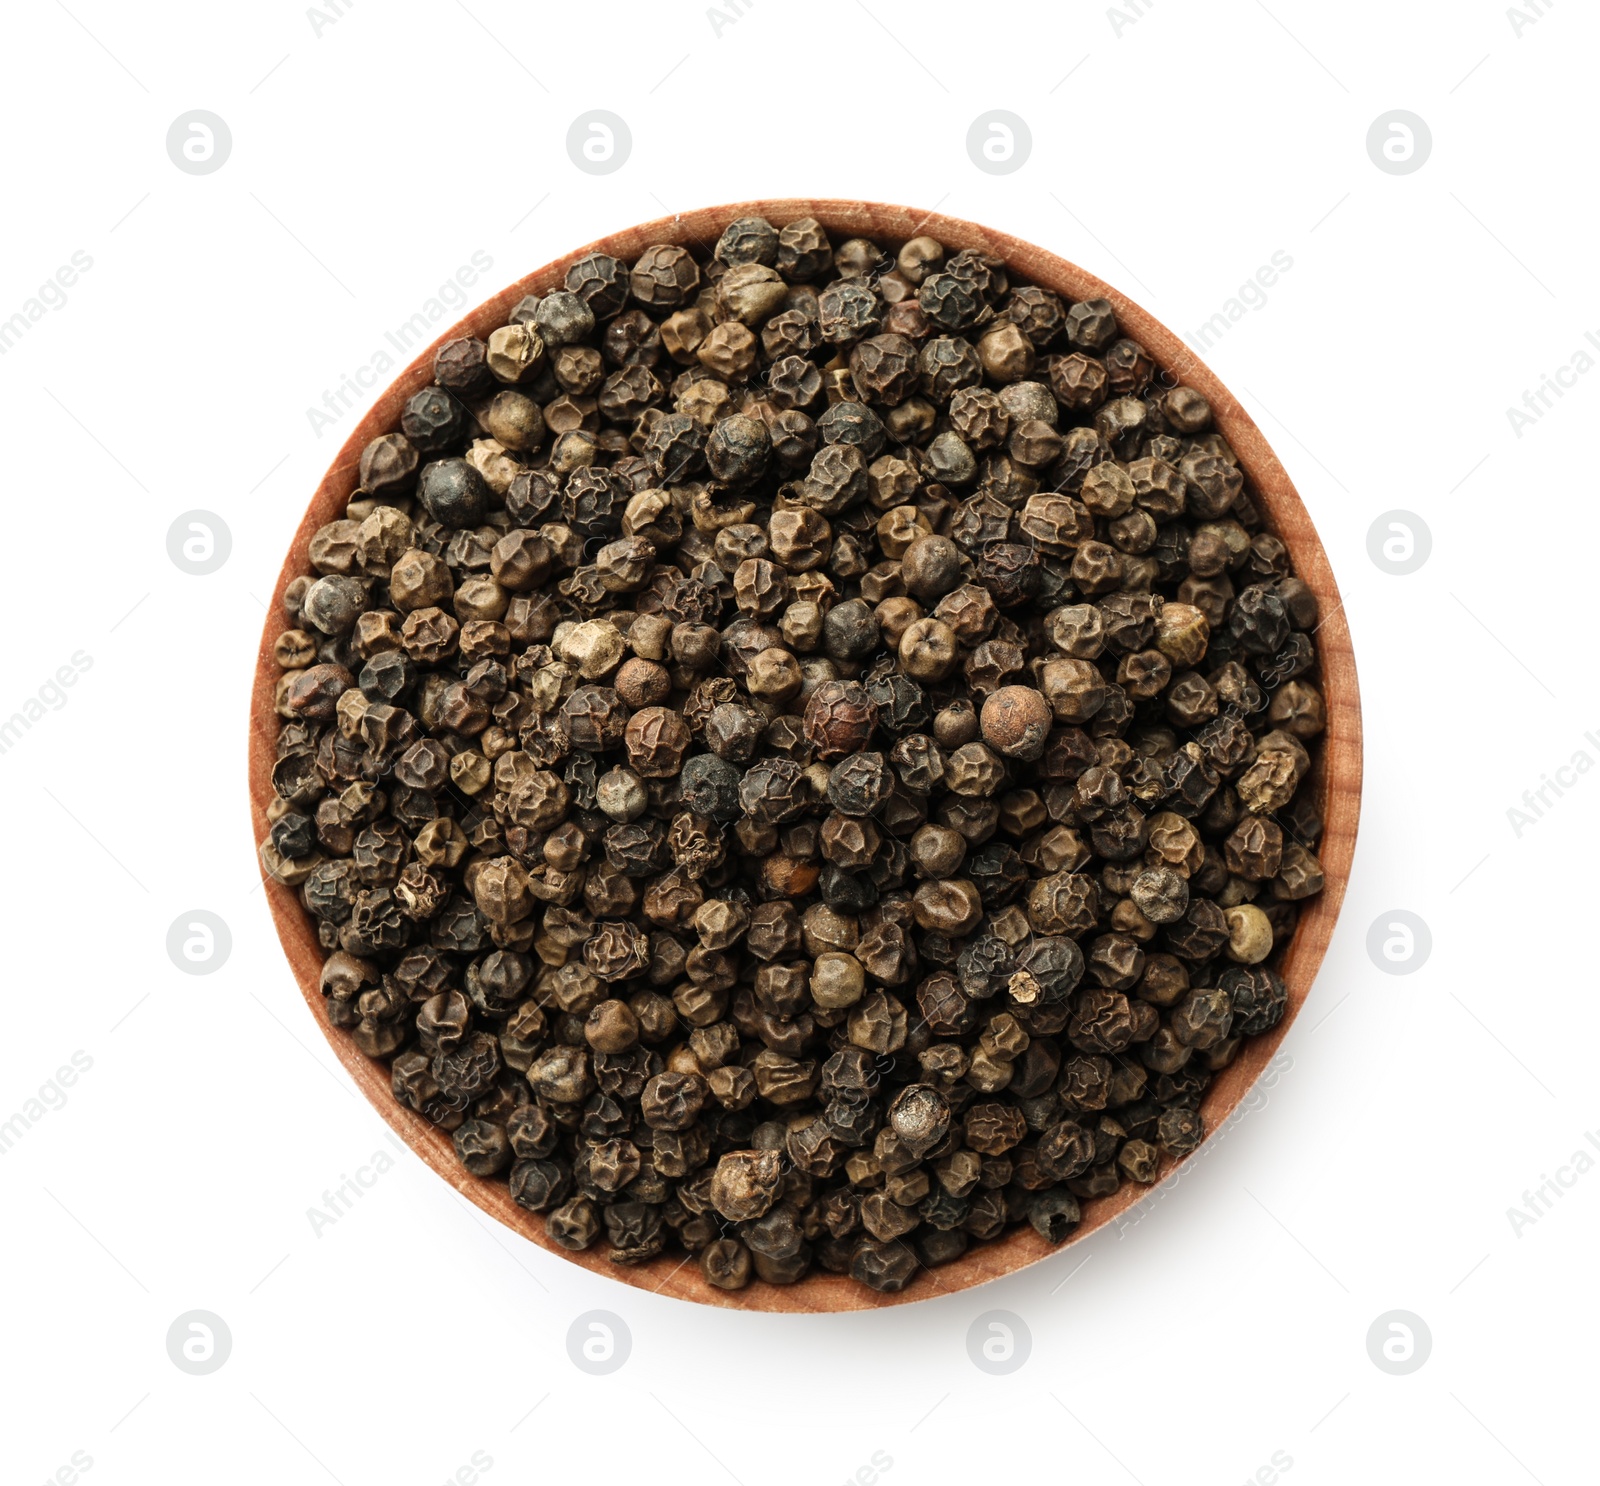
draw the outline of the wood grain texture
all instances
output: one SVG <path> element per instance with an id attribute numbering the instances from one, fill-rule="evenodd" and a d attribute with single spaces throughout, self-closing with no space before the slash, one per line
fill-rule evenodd
<path id="1" fill-rule="evenodd" d="M 862 234 L 890 244 L 926 232 L 953 249 L 975 248 L 1004 259 L 1020 276 L 1073 300 L 1103 297 L 1112 303 L 1123 331 L 1144 346 L 1155 361 L 1209 398 L 1216 426 L 1233 447 L 1268 523 L 1289 547 L 1296 571 L 1316 595 L 1322 620 L 1315 634 L 1328 722 L 1314 779 L 1326 823 L 1320 851 L 1327 886 L 1302 914 L 1281 970 L 1289 993 L 1286 1015 L 1271 1033 L 1252 1039 L 1209 1089 L 1202 1109 L 1209 1140 L 1238 1105 L 1278 1048 L 1307 999 L 1340 911 L 1356 840 L 1362 777 L 1362 736 L 1356 669 L 1343 605 L 1323 547 L 1286 471 L 1240 403 L 1179 339 L 1139 305 L 1082 269 L 1028 242 L 964 221 L 902 207 L 845 201 L 785 199 L 707 208 L 621 230 L 527 275 L 472 311 L 402 372 L 352 432 L 318 487 L 290 545 L 262 636 L 249 716 L 248 777 L 255 840 L 265 839 L 276 734 L 274 640 L 286 625 L 278 601 L 286 583 L 309 570 L 308 543 L 316 529 L 340 517 L 355 486 L 360 452 L 373 437 L 397 429 L 404 401 L 430 381 L 434 347 L 459 334 L 489 335 L 524 295 L 556 288 L 573 261 L 596 249 L 630 260 L 650 243 L 669 242 L 710 250 L 726 223 L 756 213 L 779 225 L 810 215 L 836 240 Z M 565 1260 L 651 1292 L 730 1308 L 805 1313 L 868 1309 L 959 1291 L 1005 1275 L 1057 1252 L 1026 1225 L 938 1270 L 923 1270 L 901 1294 L 879 1296 L 843 1276 L 816 1274 L 787 1288 L 756 1282 L 736 1293 L 706 1286 L 696 1262 L 671 1255 L 631 1269 L 611 1265 L 600 1250 L 571 1254 L 545 1236 L 543 1219 L 515 1205 L 503 1181 L 474 1178 L 459 1165 L 450 1137 L 393 1099 L 386 1064 L 368 1058 L 325 1019 L 319 987 L 322 951 L 296 891 L 266 878 L 266 896 L 291 968 L 313 1019 L 350 1075 L 387 1123 L 444 1179 L 498 1221 Z M 1120 1216 L 1153 1189 L 1127 1185 L 1110 1197 L 1086 1202 L 1074 1244 Z"/>

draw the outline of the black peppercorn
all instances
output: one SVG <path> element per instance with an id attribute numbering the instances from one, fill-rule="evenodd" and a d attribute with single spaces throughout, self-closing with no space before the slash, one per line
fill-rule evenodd
<path id="1" fill-rule="evenodd" d="M 489 496 L 481 474 L 463 459 L 451 458 L 430 463 L 422 468 L 418 482 L 418 498 L 434 520 L 449 528 L 460 528 L 473 525 L 481 520 L 487 508 Z"/>

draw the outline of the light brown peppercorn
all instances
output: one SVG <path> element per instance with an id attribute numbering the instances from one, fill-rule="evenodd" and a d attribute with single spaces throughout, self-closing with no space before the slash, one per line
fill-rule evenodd
<path id="1" fill-rule="evenodd" d="M 978 451 L 993 449 L 1002 444 L 1010 433 L 1010 418 L 996 393 L 989 388 L 967 387 L 956 392 L 949 402 L 950 424 L 970 447 Z"/>
<path id="2" fill-rule="evenodd" d="M 899 406 L 911 396 L 919 384 L 918 355 L 916 345 L 904 335 L 888 333 L 863 339 L 850 352 L 849 365 L 854 386 L 865 400 L 889 407 Z"/>
<path id="3" fill-rule="evenodd" d="M 524 324 L 503 326 L 490 334 L 486 351 L 486 363 L 491 373 L 501 382 L 518 383 L 531 378 L 545 361 L 545 345 L 537 328 Z"/>
<path id="4" fill-rule="evenodd" d="M 1240 802 L 1247 811 L 1259 815 L 1270 814 L 1287 806 L 1299 782 L 1299 775 L 1294 758 L 1286 752 L 1263 750 L 1234 783 Z"/>
<path id="5" fill-rule="evenodd" d="M 604 361 L 599 352 L 588 346 L 565 346 L 556 351 L 551 366 L 551 373 L 555 381 L 570 398 L 585 398 L 599 387 L 605 375 Z M 557 415 L 552 408 L 546 408 L 546 418 L 549 425 L 557 434 L 572 431 L 576 424 Z"/>
<path id="6" fill-rule="evenodd" d="M 789 603 L 793 591 L 785 569 L 762 557 L 754 557 L 739 563 L 733 577 L 734 596 L 740 610 L 749 615 L 765 618 L 777 613 Z"/>
<path id="7" fill-rule="evenodd" d="M 768 524 L 768 532 L 773 556 L 792 573 L 800 573 L 822 565 L 831 551 L 831 525 L 816 509 L 802 508 L 775 510 Z"/>
<path id="8" fill-rule="evenodd" d="M 960 698 L 941 709 L 934 719 L 933 727 L 935 739 L 945 749 L 952 750 L 976 739 L 980 732 L 980 720 L 971 702 L 964 698 Z"/>
<path id="9" fill-rule="evenodd" d="M 712 328 L 710 318 L 697 306 L 690 306 L 667 317 L 660 326 L 660 336 L 663 347 L 674 361 L 687 365 L 696 361 L 696 354 Z"/>
<path id="10" fill-rule="evenodd" d="M 1003 320 L 996 323 L 984 333 L 977 343 L 977 351 L 986 377 L 997 383 L 1014 383 L 1024 380 L 1033 370 L 1035 353 L 1033 345 L 1013 321 Z"/>
<path id="11" fill-rule="evenodd" d="M 803 676 L 798 662 L 791 653 L 780 648 L 770 648 L 758 652 L 751 660 L 745 683 L 752 696 L 775 703 L 783 703 L 798 695 L 803 683 Z"/>
<path id="12" fill-rule="evenodd" d="M 309 666 L 316 660 L 317 642 L 303 630 L 288 630 L 279 635 L 274 647 L 274 661 L 283 669 L 303 669 Z"/>
<path id="13" fill-rule="evenodd" d="M 934 878 L 952 877 L 965 860 L 967 849 L 966 841 L 959 833 L 944 826 L 929 824 L 919 827 L 912 837 L 909 845 L 911 862 L 919 875 Z"/>
<path id="14" fill-rule="evenodd" d="M 1200 664 L 1208 647 L 1210 627 L 1203 612 L 1192 605 L 1174 602 L 1164 604 L 1156 620 L 1155 644 L 1176 669 L 1190 669 Z"/>
<path id="15" fill-rule="evenodd" d="M 1172 675 L 1171 663 L 1160 650 L 1148 649 L 1123 656 L 1117 668 L 1116 681 L 1133 701 L 1147 701 L 1157 696 L 1164 690 Z"/>
<path id="16" fill-rule="evenodd" d="M 484 424 L 491 437 L 506 449 L 524 453 L 536 450 L 542 442 L 545 434 L 545 422 L 539 403 L 523 393 L 506 389 L 495 395 L 482 415 Z"/>
<path id="17" fill-rule="evenodd" d="M 1022 672 L 1025 653 L 1021 646 L 1008 640 L 995 639 L 981 642 L 967 658 L 964 671 L 967 682 L 977 696 L 985 699 Z"/>
<path id="18" fill-rule="evenodd" d="M 496 924 L 507 925 L 526 917 L 533 910 L 534 901 L 529 891 L 528 877 L 520 863 L 509 857 L 500 857 L 488 862 L 477 874 L 473 887 L 474 900 L 480 913 Z"/>
<path id="19" fill-rule="evenodd" d="M 610 999 L 601 1002 L 589 1012 L 584 1028 L 585 1039 L 595 1052 L 611 1055 L 625 1052 L 639 1040 L 640 1024 L 637 1016 L 623 1000 Z"/>
<path id="20" fill-rule="evenodd" d="M 1224 916 L 1228 929 L 1227 951 L 1230 959 L 1243 964 L 1257 964 L 1266 959 L 1271 952 L 1274 938 L 1271 922 L 1263 910 L 1250 902 L 1225 909 Z"/>
<path id="21" fill-rule="evenodd" d="M 944 679 L 954 668 L 957 657 L 955 632 L 948 625 L 937 619 L 920 619 L 908 626 L 902 635 L 898 649 L 900 663 L 906 674 L 919 681 L 937 682 Z"/>
<path id="22" fill-rule="evenodd" d="M 976 887 L 966 879 L 946 878 L 926 881 L 919 886 L 913 896 L 913 913 L 920 928 L 954 937 L 969 933 L 978 924 L 983 912 L 982 902 Z"/>
<path id="23" fill-rule="evenodd" d="M 626 643 L 610 620 L 598 619 L 575 624 L 559 638 L 556 648 L 561 659 L 571 666 L 586 680 L 597 680 L 607 675 L 617 667 L 626 653 Z"/>
<path id="24" fill-rule="evenodd" d="M 669 640 L 673 623 L 661 614 L 638 614 L 628 632 L 628 641 L 637 656 L 660 663 L 667 657 Z"/>
<path id="25" fill-rule="evenodd" d="M 716 662 L 721 645 L 721 635 L 713 626 L 692 622 L 674 624 L 670 632 L 669 653 L 674 661 L 695 671 L 705 670 Z"/>
<path id="26" fill-rule="evenodd" d="M 399 557 L 415 545 L 415 529 L 409 517 L 393 506 L 379 506 L 362 521 L 357 533 L 356 545 L 360 567 L 365 574 L 386 579 Z"/>
<path id="27" fill-rule="evenodd" d="M 1044 696 L 1032 687 L 1014 685 L 1001 687 L 990 695 L 983 705 L 980 723 L 985 742 L 1007 757 L 1030 762 L 1042 756 L 1053 721 L 1053 709 Z"/>
<path id="28" fill-rule="evenodd" d="M 1097 667 L 1089 661 L 1071 658 L 1048 660 L 1040 669 L 1040 690 L 1057 720 L 1068 723 L 1084 723 L 1094 717 L 1104 704 L 1106 692 L 1104 679 Z"/>
<path id="29" fill-rule="evenodd" d="M 752 1221 L 763 1217 L 778 1199 L 784 1168 L 782 1156 L 777 1150 L 745 1150 L 729 1152 L 720 1157 L 710 1184 L 709 1199 L 716 1211 L 729 1221 L 740 1222 Z"/>
<path id="30" fill-rule="evenodd" d="M 828 1010 L 841 1009 L 855 1005 L 865 993 L 866 983 L 863 967 L 853 954 L 841 951 L 832 951 L 818 955 L 813 963 L 809 983 L 810 995 L 816 1005 Z"/>
<path id="31" fill-rule="evenodd" d="M 671 680 L 668 671 L 657 662 L 635 656 L 623 661 L 612 683 L 618 694 L 627 705 L 637 709 L 658 705 L 665 702 L 671 691 Z"/>
<path id="32" fill-rule="evenodd" d="M 1168 423 L 1180 434 L 1193 434 L 1201 432 L 1209 423 L 1212 415 L 1209 403 L 1205 397 L 1195 389 L 1183 384 L 1169 389 L 1162 401 L 1162 412 Z"/>
<path id="33" fill-rule="evenodd" d="M 744 381 L 756 364 L 758 342 L 751 330 L 737 321 L 726 321 L 715 325 L 696 350 L 696 357 L 704 367 L 730 382 Z"/>
<path id="34" fill-rule="evenodd" d="M 1038 419 L 1021 421 L 1013 430 L 1007 443 L 1007 451 L 1014 463 L 1031 472 L 1043 471 L 1058 461 L 1063 449 L 1063 439 L 1050 424 Z"/>
<path id="35" fill-rule="evenodd" d="M 890 559 L 902 559 L 909 548 L 920 538 L 931 534 L 932 529 L 925 515 L 915 505 L 903 504 L 886 511 L 878 520 L 875 533 L 880 550 Z"/>
<path id="36" fill-rule="evenodd" d="M 896 260 L 897 271 L 910 283 L 919 285 L 930 272 L 936 271 L 944 261 L 945 251 L 944 246 L 931 237 L 921 236 L 909 240 L 900 248 Z"/>
<path id="37" fill-rule="evenodd" d="M 441 605 L 451 598 L 454 588 L 449 569 L 443 561 L 429 552 L 414 548 L 404 553 L 394 562 L 390 575 L 390 596 L 392 605 L 403 614 L 419 608 Z"/>
<path id="38" fill-rule="evenodd" d="M 872 611 L 886 645 L 891 651 L 896 651 L 906 628 L 916 620 L 925 617 L 922 607 L 916 601 L 901 595 L 892 595 L 881 600 Z M 873 587 L 869 595 L 869 581 L 862 580 L 863 597 L 877 596 L 878 589 Z M 881 564 L 880 569 L 894 568 L 894 564 Z"/>
<path id="39" fill-rule="evenodd" d="M 1124 467 L 1109 461 L 1095 466 L 1085 477 L 1081 489 L 1081 500 L 1095 516 L 1108 519 L 1120 517 L 1133 507 L 1135 496 L 1133 483 Z"/>

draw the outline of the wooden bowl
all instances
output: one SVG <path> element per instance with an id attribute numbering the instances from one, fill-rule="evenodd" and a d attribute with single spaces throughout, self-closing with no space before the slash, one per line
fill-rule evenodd
<path id="1" fill-rule="evenodd" d="M 1036 246 L 969 222 L 901 207 L 848 201 L 783 199 L 707 208 L 622 230 L 537 269 L 472 311 L 418 356 L 377 400 L 333 460 L 299 525 L 275 589 L 258 656 L 250 713 L 249 786 L 257 841 L 266 837 L 276 736 L 274 639 L 286 626 L 278 603 L 286 583 L 309 570 L 308 543 L 316 529 L 341 516 L 357 481 L 358 456 L 373 437 L 397 429 L 405 400 L 431 381 L 434 349 L 446 339 L 469 334 L 484 337 L 505 322 L 520 298 L 559 286 L 570 264 L 595 249 L 630 260 L 649 244 L 667 242 L 710 249 L 728 222 L 755 213 L 780 226 L 807 215 L 818 220 L 836 242 L 855 234 L 895 243 L 925 232 L 952 249 L 974 248 L 1005 260 L 1018 274 L 1073 301 L 1103 297 L 1112 303 L 1122 330 L 1145 347 L 1156 363 L 1208 397 L 1217 427 L 1234 449 L 1268 523 L 1290 549 L 1296 573 L 1314 591 L 1322 618 L 1316 635 L 1328 723 L 1314 777 L 1325 822 L 1320 854 L 1327 885 L 1302 914 L 1282 967 L 1289 1007 L 1276 1029 L 1252 1039 L 1210 1086 L 1202 1108 L 1206 1130 L 1215 1133 L 1240 1102 L 1276 1051 L 1307 997 L 1339 914 L 1357 833 L 1362 767 L 1362 739 L 1356 670 L 1343 607 L 1324 549 L 1285 469 L 1242 406 L 1178 338 L 1140 306 L 1086 271 Z M 880 1296 L 844 1276 L 816 1273 L 790 1287 L 754 1281 L 742 1291 L 720 1291 L 704 1283 L 697 1264 L 671 1254 L 634 1268 L 611 1265 L 600 1249 L 571 1253 L 548 1240 L 542 1218 L 517 1206 L 503 1180 L 473 1178 L 458 1163 L 450 1137 L 392 1098 L 387 1066 L 362 1054 L 324 1015 L 318 981 L 324 955 L 296 892 L 267 877 L 264 886 L 281 941 L 312 1018 L 361 1090 L 400 1137 L 458 1191 L 517 1233 L 573 1264 L 656 1293 L 730 1308 L 807 1314 L 900 1304 L 968 1288 L 1018 1270 L 1057 1252 L 1026 1224 L 936 1270 L 923 1269 L 903 1292 Z M 1076 1243 L 1125 1212 L 1153 1189 L 1126 1184 L 1116 1194 L 1084 1203 Z"/>

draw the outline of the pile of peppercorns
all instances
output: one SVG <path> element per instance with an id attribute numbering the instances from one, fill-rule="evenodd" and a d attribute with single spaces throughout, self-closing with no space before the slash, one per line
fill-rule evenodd
<path id="1" fill-rule="evenodd" d="M 834 245 L 815 220 L 731 223 L 710 255 L 657 243 L 630 264 L 592 252 L 487 337 L 450 340 L 393 431 L 368 444 L 347 513 L 311 538 L 308 574 L 287 586 L 267 871 L 297 890 L 321 937 L 327 1014 L 370 1057 L 389 1060 L 394 1097 L 448 1133 L 469 1172 L 503 1179 L 559 1245 L 629 1264 L 684 1250 L 716 1287 L 795 1282 L 815 1265 L 887 1292 L 1024 1222 L 1057 1243 L 1080 1221 L 1080 1201 L 1151 1181 L 1203 1138 L 1200 1105 L 1213 1075 L 1283 1016 L 1287 993 L 1270 962 L 1290 942 L 1299 903 L 1322 889 L 1310 751 L 1325 724 L 1312 639 L 1317 605 L 1262 517 L 1204 396 L 1160 371 L 1101 299 L 1075 303 L 1014 278 L 997 258 L 917 237 L 893 251 L 859 237 Z"/>

